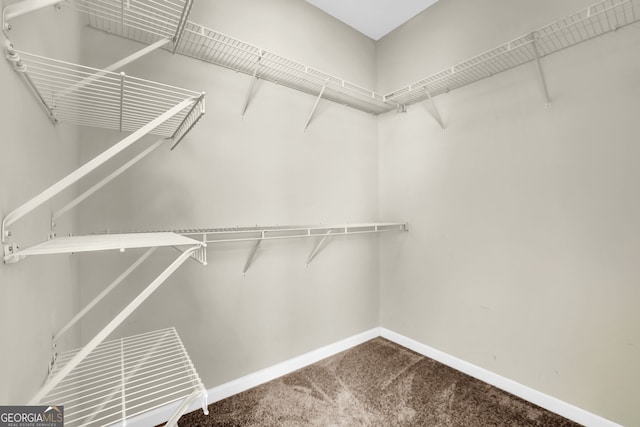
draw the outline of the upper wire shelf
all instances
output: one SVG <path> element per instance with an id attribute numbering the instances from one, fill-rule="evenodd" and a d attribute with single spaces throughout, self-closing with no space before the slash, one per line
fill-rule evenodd
<path id="1" fill-rule="evenodd" d="M 149 411 L 177 401 L 185 401 L 173 418 L 177 419 L 192 402 L 201 399 L 205 410 L 207 393 L 175 329 L 169 328 L 100 344 L 54 388 L 38 402 L 55 402 L 59 405 L 64 405 L 65 426 L 102 426 L 122 423 L 128 419 Z M 77 355 L 80 349 L 58 354 L 50 376 L 55 376 Z"/>
<path id="2" fill-rule="evenodd" d="M 162 39 L 169 38 L 172 42 L 173 49 L 180 41 L 190 12 L 193 5 L 193 0 L 65 0 L 62 4 L 89 15 L 93 26 L 99 25 L 99 29 L 131 39 L 150 44 Z"/>
<path id="3" fill-rule="evenodd" d="M 90 27 L 127 38 L 149 44 L 156 42 L 164 38 L 172 38 L 173 43 L 163 46 L 167 50 L 221 66 L 317 96 L 324 87 L 323 98 L 372 114 L 379 114 L 396 108 L 396 103 L 387 103 L 382 95 L 329 74 L 210 29 L 199 24 L 186 20 L 191 8 L 191 2 L 144 0 L 131 0 L 125 4 L 117 0 L 67 0 L 63 3 L 88 15 Z"/>
<path id="4" fill-rule="evenodd" d="M 384 97 L 373 91 L 300 63 L 215 31 L 194 22 L 187 22 L 183 36 L 175 51 L 181 54 L 221 66 L 317 96 L 324 89 L 322 98 L 338 103 L 375 115 L 395 109 L 396 105 L 385 102 Z"/>
<path id="5" fill-rule="evenodd" d="M 204 112 L 204 96 L 200 93 L 126 75 L 88 67 L 15 50 L 9 47 L 8 59 L 14 63 L 14 68 L 21 73 L 47 111 L 53 121 L 58 122 L 128 131 L 135 131 L 185 100 L 193 100 L 179 112 L 157 126 L 150 133 L 165 137 L 179 139 Z"/>
<path id="6" fill-rule="evenodd" d="M 455 65 L 388 94 L 383 97 L 387 101 L 393 101 L 403 105 L 410 105 L 450 91 L 566 48 L 638 21 L 640 10 L 640 0 L 604 0 L 589 7 L 472 58 Z"/>

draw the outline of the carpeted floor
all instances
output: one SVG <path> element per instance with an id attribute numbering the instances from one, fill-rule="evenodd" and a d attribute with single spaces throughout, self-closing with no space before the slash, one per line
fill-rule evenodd
<path id="1" fill-rule="evenodd" d="M 209 406 L 210 416 L 204 416 L 201 410 L 187 414 L 180 419 L 179 426 L 388 426 L 475 427 L 500 426 L 573 427 L 578 425 L 489 385 L 382 338 L 376 338 L 361 345 L 275 380 L 213 404 Z"/>

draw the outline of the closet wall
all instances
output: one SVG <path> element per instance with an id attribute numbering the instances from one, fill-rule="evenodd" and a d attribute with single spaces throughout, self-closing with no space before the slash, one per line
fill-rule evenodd
<path id="1" fill-rule="evenodd" d="M 0 265 L 0 341 L 2 345 L 0 353 L 0 405 L 18 404 L 28 401 L 43 382 L 51 356 L 51 338 L 77 310 L 78 291 L 75 260 L 66 256 L 31 257 L 16 264 Z M 40 105 L 11 65 L 3 60 L 0 66 L 0 124 L 2 131 L 0 158 L 0 209 L 3 217 L 77 167 L 79 163 L 79 141 L 77 127 L 53 126 Z M 60 16 L 52 7 L 27 17 L 15 18 L 11 37 L 17 48 L 70 61 L 77 61 L 79 56 L 78 15 Z M 10 228 L 16 241 L 22 248 L 47 239 L 52 208 L 61 206 L 75 193 L 72 189 L 17 222 Z M 64 233 L 74 232 L 75 217 L 73 213 L 60 220 L 59 229 Z M 76 347 L 78 334 L 71 332 L 63 342 L 65 346 Z M 65 32 L 57 31 L 60 27 L 68 28 Z"/>
<path id="2" fill-rule="evenodd" d="M 409 221 L 411 232 L 403 236 L 384 236 L 380 243 L 381 309 L 382 326 L 624 425 L 640 425 L 636 402 L 640 352 L 640 314 L 638 310 L 640 270 L 640 199 L 636 184 L 640 179 L 637 111 L 640 94 L 640 58 L 637 54 L 640 33 L 635 25 L 545 58 L 542 62 L 553 106 L 546 110 L 533 63 L 487 79 L 434 99 L 448 128 L 443 132 L 430 115 L 428 102 L 412 106 L 406 114 L 388 114 L 379 119 L 380 217 L 400 216 Z M 588 5 L 590 1 L 531 1 L 495 0 L 480 2 L 443 0 L 378 43 L 379 90 L 386 92 L 445 68 Z"/>
<path id="3" fill-rule="evenodd" d="M 306 133 L 302 129 L 315 101 L 315 97 L 259 80 L 244 118 L 240 114 L 250 82 L 249 76 L 163 51 L 153 53 L 124 70 L 129 74 L 207 92 L 207 114 L 173 153 L 162 147 L 85 203 L 80 210 L 82 231 L 111 230 L 147 230 L 173 228 L 368 222 L 378 218 L 378 162 L 376 117 L 322 100 Z M 378 326 L 378 249 L 376 236 L 335 237 L 308 267 L 305 262 L 316 241 L 309 239 L 264 242 L 246 276 L 241 273 L 254 243 L 211 245 L 208 251 L 209 266 L 188 262 L 115 333 L 124 336 L 175 324 L 207 388 L 211 387 Z M 191 16 L 194 21 L 315 67 L 372 87 L 375 80 L 374 42 L 300 0 L 256 1 L 220 0 L 196 2 Z M 139 255 L 133 251 L 122 254 L 79 255 L 82 300 L 86 302 Z M 83 340 L 88 339 L 117 309 L 175 255 L 171 250 L 159 253 L 117 293 L 123 297 L 104 302 L 83 324 Z M 104 67 L 140 45 L 86 28 L 83 32 L 83 63 Z M 88 159 L 117 139 L 117 133 L 84 129 L 81 134 L 93 144 L 82 146 L 82 159 Z"/>

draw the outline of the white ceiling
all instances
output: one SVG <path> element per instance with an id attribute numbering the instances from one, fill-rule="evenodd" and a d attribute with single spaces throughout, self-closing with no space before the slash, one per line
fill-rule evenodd
<path id="1" fill-rule="evenodd" d="M 305 0 L 310 3 L 371 38 L 378 40 L 439 0 Z"/>

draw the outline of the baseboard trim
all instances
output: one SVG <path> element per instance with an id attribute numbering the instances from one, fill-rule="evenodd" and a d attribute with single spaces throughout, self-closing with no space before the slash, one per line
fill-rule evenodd
<path id="1" fill-rule="evenodd" d="M 300 369 L 363 343 L 379 336 L 380 336 L 380 328 L 375 328 L 370 330 L 306 353 L 275 365 L 213 388 L 209 390 L 209 402 L 213 403 L 267 382 Z"/>
<path id="2" fill-rule="evenodd" d="M 334 355 L 380 336 L 380 328 L 374 328 L 301 355 L 221 385 L 208 390 L 208 404 L 213 403 L 275 379 L 315 363 L 321 360 Z M 166 422 L 179 405 L 175 403 L 157 409 L 127 420 L 127 427 L 145 427 L 157 425 Z M 185 412 L 190 412 L 201 408 L 197 401 Z"/>
<path id="3" fill-rule="evenodd" d="M 624 427 L 614 422 L 606 419 L 563 401 L 504 377 L 485 369 L 460 359 L 385 328 L 380 328 L 380 335 L 386 339 L 457 370 L 503 390 L 557 414 L 588 427 Z"/>
<path id="4" fill-rule="evenodd" d="M 380 336 L 400 345 L 494 386 L 587 427 L 624 427 L 616 423 L 492 372 L 385 328 L 374 328 L 372 329 L 296 357 L 221 385 L 208 390 L 208 404 L 216 402 L 300 369 Z M 156 425 L 166 422 L 179 405 L 175 403 L 154 410 L 127 421 L 127 427 L 144 427 Z M 202 409 L 197 401 L 186 412 Z"/>

